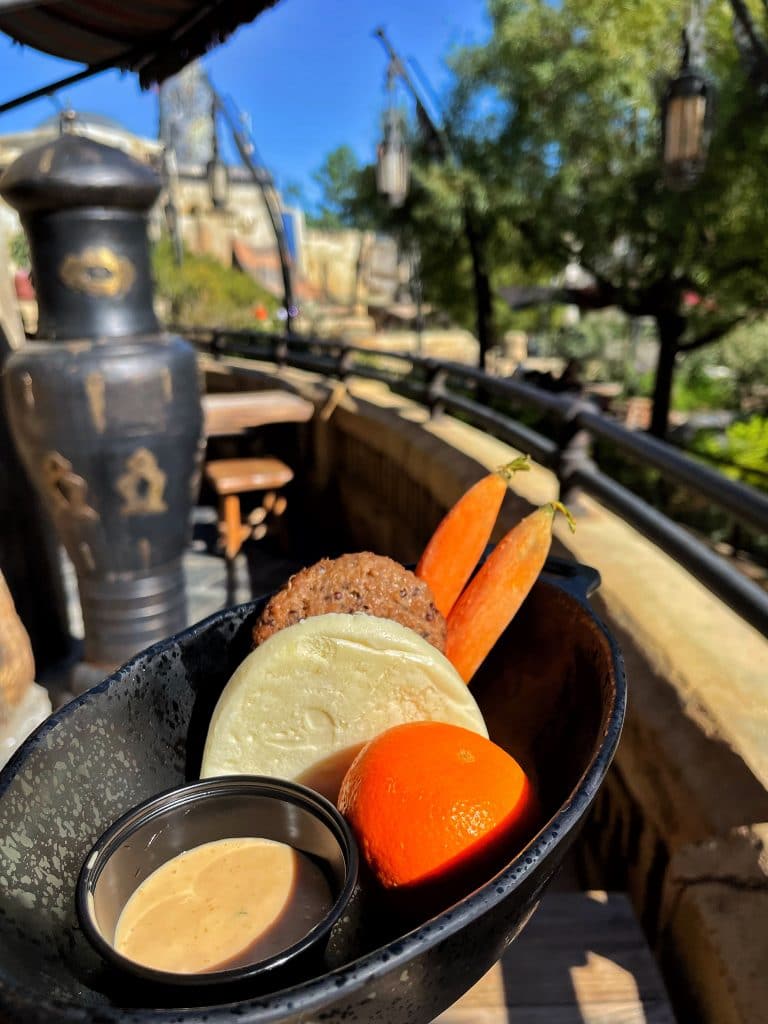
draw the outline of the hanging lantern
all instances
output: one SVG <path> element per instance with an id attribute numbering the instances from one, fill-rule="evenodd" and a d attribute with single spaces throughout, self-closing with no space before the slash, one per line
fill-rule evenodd
<path id="1" fill-rule="evenodd" d="M 377 148 L 376 180 L 378 193 L 387 197 L 390 206 L 394 208 L 402 206 L 408 193 L 410 164 L 408 151 L 404 136 L 402 118 L 394 104 L 394 94 L 395 86 L 402 69 L 396 57 L 392 55 L 387 70 L 386 87 L 389 98 L 384 123 L 384 138 Z"/>
<path id="2" fill-rule="evenodd" d="M 690 27 L 683 34 L 683 46 L 681 64 L 678 74 L 669 83 L 663 99 L 662 110 L 662 150 L 665 182 L 670 189 L 681 190 L 691 188 L 698 180 L 705 167 L 712 133 L 714 108 L 714 87 L 700 68 L 691 62 Z"/>
<path id="3" fill-rule="evenodd" d="M 384 137 L 377 150 L 376 182 L 378 192 L 388 198 L 391 207 L 402 207 L 408 192 L 410 167 L 408 150 L 403 134 L 401 118 L 394 109 L 390 109 L 387 114 L 384 129 Z"/>

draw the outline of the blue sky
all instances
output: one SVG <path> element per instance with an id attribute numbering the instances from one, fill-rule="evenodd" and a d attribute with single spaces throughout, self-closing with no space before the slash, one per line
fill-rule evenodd
<path id="1" fill-rule="evenodd" d="M 343 142 L 351 145 L 362 160 L 371 161 L 378 133 L 379 116 L 384 104 L 385 54 L 371 33 L 381 23 L 404 58 L 415 58 L 438 94 L 449 80 L 444 57 L 453 47 L 485 38 L 488 33 L 484 0 L 283 0 L 206 57 L 204 61 L 218 89 L 251 114 L 254 137 L 262 156 L 281 185 L 298 181 L 312 200 L 311 175 L 328 151 Z M 135 76 L 111 72 L 65 90 L 60 96 L 76 109 L 109 115 L 139 134 L 155 136 L 157 129 L 157 97 L 139 90 Z M 81 67 L 15 45 L 0 35 L 0 99 L 7 99 L 70 73 Z M 43 99 L 0 116 L 0 134 L 31 127 L 56 111 L 50 100 Z"/>

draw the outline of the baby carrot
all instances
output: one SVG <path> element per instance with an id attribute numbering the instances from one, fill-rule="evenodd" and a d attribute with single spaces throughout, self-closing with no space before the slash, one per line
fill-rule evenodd
<path id="1" fill-rule="evenodd" d="M 572 516 L 560 502 L 550 502 L 531 513 L 506 534 L 493 551 L 454 606 L 447 620 L 446 655 L 467 684 L 516 613 L 538 577 L 551 546 L 553 517 L 558 509 L 567 517 L 571 530 L 575 528 Z"/>
<path id="2" fill-rule="evenodd" d="M 425 548 L 416 568 L 416 575 L 430 586 L 437 609 L 446 617 L 449 613 L 479 560 L 489 540 L 510 480 L 516 471 L 529 469 L 530 456 L 521 456 L 481 479 L 460 498 L 444 517 Z"/>

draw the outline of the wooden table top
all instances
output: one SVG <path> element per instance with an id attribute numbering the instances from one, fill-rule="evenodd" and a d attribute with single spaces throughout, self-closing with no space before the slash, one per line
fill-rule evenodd
<path id="1" fill-rule="evenodd" d="M 547 894 L 523 933 L 512 945 L 503 959 L 452 1007 L 439 1016 L 433 1024 L 676 1024 L 664 986 L 628 898 L 622 893 L 570 893 L 554 892 Z"/>
<path id="2" fill-rule="evenodd" d="M 307 422 L 315 411 L 312 403 L 288 391 L 277 389 L 268 390 L 204 395 L 202 401 L 206 436 L 230 436 L 244 433 L 248 430 L 268 424 Z"/>

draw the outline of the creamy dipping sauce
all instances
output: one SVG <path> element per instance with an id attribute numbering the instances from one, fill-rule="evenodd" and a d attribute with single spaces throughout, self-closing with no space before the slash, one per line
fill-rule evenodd
<path id="1" fill-rule="evenodd" d="M 136 890 L 125 905 L 116 927 L 114 946 L 119 953 L 137 963 L 160 970 L 177 973 L 204 973 L 246 966 L 276 954 L 303 938 L 329 911 L 333 902 L 332 891 L 321 869 L 307 857 L 285 844 L 261 838 L 233 838 L 207 843 L 178 855 L 155 870 Z"/>

